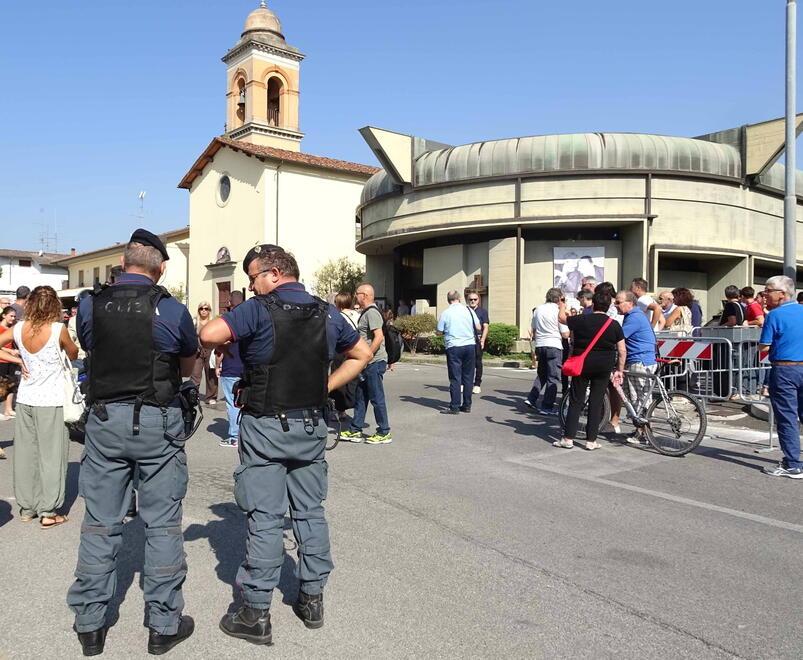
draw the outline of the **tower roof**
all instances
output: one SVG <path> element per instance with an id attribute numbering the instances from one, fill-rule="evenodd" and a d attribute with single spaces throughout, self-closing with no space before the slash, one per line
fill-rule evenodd
<path id="1" fill-rule="evenodd" d="M 267 32 L 272 33 L 284 40 L 281 24 L 275 13 L 268 8 L 264 0 L 262 0 L 259 7 L 250 13 L 245 21 L 244 30 L 241 36 L 244 37 L 248 34 L 252 34 L 258 32 Z"/>
<path id="2" fill-rule="evenodd" d="M 222 59 L 227 63 L 240 55 L 249 48 L 255 48 L 266 52 L 280 55 L 299 62 L 305 57 L 298 49 L 288 44 L 285 39 L 280 20 L 272 10 L 268 8 L 264 0 L 262 0 L 259 7 L 250 13 L 246 19 L 241 37 L 235 46 L 227 52 Z"/>

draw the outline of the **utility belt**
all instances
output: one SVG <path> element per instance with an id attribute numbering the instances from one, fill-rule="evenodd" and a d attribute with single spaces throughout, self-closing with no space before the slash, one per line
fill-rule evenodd
<path id="1" fill-rule="evenodd" d="M 289 419 L 296 419 L 304 421 L 305 430 L 311 432 L 321 421 L 327 419 L 322 408 L 311 408 L 309 409 L 303 409 L 284 411 L 273 413 L 257 414 L 246 412 L 241 412 L 241 414 L 246 414 L 258 418 L 278 419 L 284 432 L 290 432 Z"/>
<path id="2" fill-rule="evenodd" d="M 91 409 L 101 422 L 108 422 L 109 416 L 105 405 L 113 403 L 133 403 L 132 436 L 140 435 L 140 416 L 142 405 L 157 407 L 161 410 L 165 432 L 165 438 L 172 442 L 182 442 L 188 440 L 198 429 L 203 419 L 203 412 L 200 405 L 200 397 L 197 385 L 188 380 L 182 384 L 175 398 L 168 404 L 160 404 L 147 399 L 143 396 L 103 401 L 92 402 Z M 184 425 L 184 435 L 181 439 L 167 431 L 168 422 L 166 410 L 170 407 L 175 407 L 174 402 L 181 408 Z"/>
<path id="3" fill-rule="evenodd" d="M 269 409 L 265 410 L 258 409 L 262 401 L 250 401 L 251 388 L 243 380 L 239 380 L 233 388 L 234 404 L 240 411 L 240 415 L 247 415 L 259 418 L 272 418 L 280 420 L 283 432 L 288 432 L 290 428 L 288 419 L 301 419 L 305 421 L 305 426 L 309 423 L 313 429 L 320 421 L 326 419 L 325 410 L 325 405 L 315 406 L 308 406 L 286 410 Z"/>

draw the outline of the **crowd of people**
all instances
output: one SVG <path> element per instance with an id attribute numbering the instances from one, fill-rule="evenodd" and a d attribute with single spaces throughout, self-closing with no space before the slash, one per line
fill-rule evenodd
<path id="1" fill-rule="evenodd" d="M 15 304 L 2 308 L 0 352 L 7 373 L 20 374 L 15 400 L 6 398 L 6 418 L 14 417 L 14 486 L 20 521 L 49 529 L 69 522 L 63 510 L 69 439 L 65 424 L 65 380 L 82 347 L 90 364 L 85 448 L 79 480 L 86 506 L 74 582 L 67 596 L 84 655 L 102 653 L 107 629 L 106 612 L 114 591 L 113 578 L 123 519 L 137 472 L 146 534 L 145 567 L 160 567 L 143 582 L 149 617 L 148 651 L 160 655 L 192 635 L 193 619 L 183 614 L 182 586 L 187 572 L 180 525 L 188 475 L 184 443 L 192 426 L 183 415 L 188 401 L 182 378 L 199 385 L 206 379 L 205 403 L 214 406 L 221 391 L 227 405 L 228 427 L 223 446 L 239 448 L 240 464 L 234 472 L 235 500 L 248 517 L 246 555 L 237 577 L 244 603 L 219 621 L 223 633 L 258 644 L 271 644 L 270 605 L 282 561 L 282 531 L 287 507 L 299 548 L 300 593 L 292 608 L 309 629 L 323 626 L 323 590 L 332 569 L 328 528 L 322 502 L 328 487 L 324 444 L 328 432 L 325 406 L 330 393 L 341 416 L 354 409 L 343 439 L 364 444 L 390 444 L 393 440 L 383 377 L 399 356 L 392 343 L 393 316 L 379 309 L 371 283 L 360 284 L 354 295 L 338 293 L 334 306 L 311 296 L 300 282 L 296 259 L 277 245 L 255 245 L 242 262 L 253 298 L 234 291 L 227 312 L 215 318 L 208 303 L 199 304 L 196 317 L 158 285 L 169 256 L 160 238 L 138 229 L 126 246 L 120 279 L 81 300 L 76 321 L 65 323 L 60 299 L 51 287 L 20 288 Z M 647 281 L 636 279 L 624 290 L 587 275 L 576 298 L 557 287 L 547 290 L 544 303 L 533 310 L 531 329 L 537 376 L 524 404 L 545 415 L 555 415 L 559 391 L 568 399 L 565 423 L 555 447 L 573 448 L 581 413 L 587 406 L 586 449 L 599 449 L 598 434 L 605 423 L 618 433 L 623 395 L 638 412 L 647 405 L 656 368 L 656 329 L 688 334 L 702 318 L 691 291 L 682 287 L 651 297 Z M 798 422 L 803 416 L 803 306 L 794 304 L 795 284 L 789 277 L 770 277 L 762 293 L 728 286 L 719 323 L 724 326 L 758 325 L 772 365 L 768 385 L 784 458 L 766 474 L 803 480 Z M 481 393 L 482 360 L 490 323 L 477 292 L 450 291 L 436 327 L 445 345 L 450 399 L 443 414 L 471 414 L 473 395 Z M 369 402 L 377 425 L 373 432 L 365 430 Z M 603 419 L 605 392 L 611 402 L 610 419 Z M 626 441 L 642 443 L 638 429 Z M 119 361 L 123 341 L 129 358 Z"/>
<path id="2" fill-rule="evenodd" d="M 530 331 L 532 366 L 537 372 L 533 386 L 524 400 L 525 405 L 543 415 L 555 415 L 559 389 L 569 401 L 562 437 L 553 443 L 556 447 L 572 448 L 577 435 L 579 417 L 587 405 L 586 449 L 592 450 L 600 448 L 597 438 L 603 426 L 616 435 L 621 435 L 620 418 L 623 392 L 639 415 L 644 411 L 650 399 L 653 378 L 658 368 L 658 331 L 667 336 L 691 336 L 703 325 L 702 311 L 691 290 L 682 287 L 660 292 L 655 299 L 650 295 L 648 281 L 635 278 L 627 289 L 617 291 L 610 282 L 597 283 L 593 277 L 585 277 L 576 297 L 568 301 L 564 290 L 553 288 L 547 291 L 544 303 L 533 309 Z M 773 370 L 758 370 L 758 350 L 745 356 L 745 348 L 736 343 L 731 356 L 726 344 L 717 345 L 727 354 L 721 357 L 722 363 L 735 361 L 743 381 L 737 384 L 741 391 L 727 391 L 722 398 L 759 399 L 769 396 L 775 415 L 785 416 L 786 430 L 777 427 L 785 458 L 778 467 L 766 472 L 771 475 L 802 478 L 797 422 L 798 408 L 792 402 L 793 391 L 782 394 L 776 374 L 785 373 L 784 368 L 803 367 L 803 331 L 799 330 L 800 348 L 778 340 L 774 334 L 776 325 L 767 325 L 767 319 L 803 318 L 803 307 L 788 307 L 787 303 L 803 303 L 803 294 L 794 295 L 794 281 L 780 276 L 769 280 L 764 291 L 757 293 L 753 287 L 726 286 L 722 313 L 710 322 L 725 328 L 756 327 L 763 329 L 759 344 L 768 351 Z M 571 358 L 579 360 L 581 366 L 569 385 L 562 366 Z M 644 442 L 642 429 L 637 428 L 625 441 L 635 445 Z M 602 419 L 606 393 L 611 406 L 610 419 Z M 788 351 L 794 359 L 776 360 L 773 351 Z M 789 337 L 797 329 L 785 324 L 779 332 Z M 780 300 L 774 294 L 782 291 L 785 297 Z M 795 378 L 789 377 L 787 385 L 791 388 Z M 770 313 L 783 306 L 783 313 Z M 803 408 L 798 416 L 803 420 Z"/>

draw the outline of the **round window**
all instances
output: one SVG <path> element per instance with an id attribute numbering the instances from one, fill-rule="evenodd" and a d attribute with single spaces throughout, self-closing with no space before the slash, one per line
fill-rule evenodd
<path id="1" fill-rule="evenodd" d="M 230 179 L 228 175 L 222 175 L 219 181 L 219 198 L 221 202 L 225 204 L 228 200 L 231 190 L 231 183 Z"/>

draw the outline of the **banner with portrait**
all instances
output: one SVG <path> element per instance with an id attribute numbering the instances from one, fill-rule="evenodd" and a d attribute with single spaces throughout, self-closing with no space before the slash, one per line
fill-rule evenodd
<path id="1" fill-rule="evenodd" d="M 597 283 L 604 281 L 604 259 L 605 247 L 592 247 L 570 246 L 568 247 L 554 247 L 553 252 L 553 286 L 561 289 L 567 298 L 575 298 L 577 293 L 581 290 L 583 277 L 594 277 Z"/>

